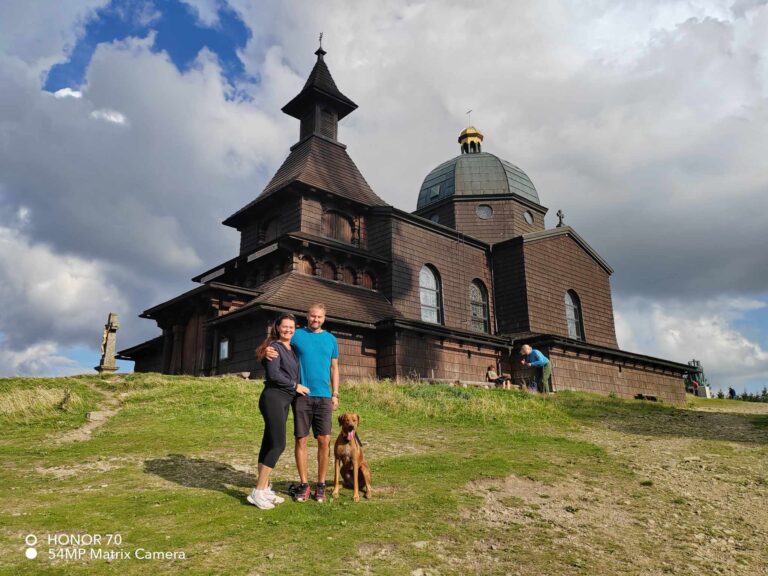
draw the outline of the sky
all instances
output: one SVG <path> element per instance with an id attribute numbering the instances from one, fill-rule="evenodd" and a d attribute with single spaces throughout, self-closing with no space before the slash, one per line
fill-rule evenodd
<path id="1" fill-rule="evenodd" d="M 456 140 L 472 108 L 472 123 L 485 134 L 484 149 L 521 167 L 534 182 L 553 228 L 557 210 L 610 263 L 618 340 L 622 349 L 678 361 L 700 360 L 714 388 L 758 391 L 768 383 L 768 163 L 768 4 L 765 0 L 624 2 L 615 0 L 325 2 L 222 0 L 9 0 L 0 4 L 0 375 L 55 375 L 89 372 L 98 362 L 101 331 L 110 311 L 120 314 L 119 349 L 158 335 L 154 322 L 137 318 L 142 311 L 195 286 L 189 279 L 237 254 L 239 235 L 219 222 L 257 196 L 298 139 L 298 122 L 279 111 L 301 88 L 315 60 L 319 32 L 336 85 L 360 107 L 340 124 L 339 138 L 379 197 L 402 210 L 414 211 L 421 182 L 432 168 L 460 153 Z"/>

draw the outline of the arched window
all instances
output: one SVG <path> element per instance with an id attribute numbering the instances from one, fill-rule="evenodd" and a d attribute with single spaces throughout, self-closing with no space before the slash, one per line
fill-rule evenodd
<path id="1" fill-rule="evenodd" d="M 336 280 L 336 267 L 332 263 L 328 262 L 323 262 L 319 265 L 320 271 L 320 275 L 324 278 L 332 280 Z"/>
<path id="2" fill-rule="evenodd" d="M 424 321 L 436 323 L 442 323 L 442 312 L 440 288 L 440 280 L 437 271 L 429 265 L 424 265 L 421 270 L 419 277 L 420 298 L 421 306 L 421 317 Z"/>
<path id="3" fill-rule="evenodd" d="M 566 317 L 568 328 L 568 334 L 570 338 L 584 341 L 584 335 L 582 311 L 579 297 L 574 291 L 570 290 L 565 293 L 565 305 Z"/>
<path id="4" fill-rule="evenodd" d="M 476 279 L 471 282 L 469 289 L 471 314 L 471 329 L 477 331 L 486 333 L 490 333 L 490 326 L 488 310 L 488 293 L 483 283 L 480 280 Z"/>
<path id="5" fill-rule="evenodd" d="M 365 288 L 372 289 L 376 289 L 376 279 L 374 275 L 366 271 L 361 274 L 360 281 L 360 285 Z"/>
<path id="6" fill-rule="evenodd" d="M 356 274 L 355 270 L 347 266 L 341 267 L 341 273 L 342 281 L 347 284 L 354 285 L 355 283 Z"/>
<path id="7" fill-rule="evenodd" d="M 298 262 L 298 271 L 304 274 L 310 275 L 314 275 L 314 267 L 313 262 L 310 258 L 306 257 L 301 257 Z"/>
<path id="8" fill-rule="evenodd" d="M 323 235 L 343 242 L 352 243 L 353 237 L 353 228 L 351 220 L 339 212 L 332 211 L 328 211 L 323 214 Z"/>

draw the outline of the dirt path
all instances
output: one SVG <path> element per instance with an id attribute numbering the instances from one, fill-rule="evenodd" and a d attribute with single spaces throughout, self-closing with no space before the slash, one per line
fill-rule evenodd
<path id="1" fill-rule="evenodd" d="M 118 413 L 122 406 L 122 403 L 127 396 L 127 392 L 118 394 L 108 390 L 96 387 L 92 382 L 84 382 L 89 388 L 102 397 L 101 403 L 97 410 L 92 411 L 87 414 L 87 422 L 78 428 L 56 436 L 52 438 L 53 441 L 60 444 L 85 441 L 89 440 L 93 431 L 102 426 Z M 115 381 L 121 379 L 118 375 L 107 381 Z"/>
<path id="2" fill-rule="evenodd" d="M 484 505 L 466 513 L 466 519 L 487 527 L 489 537 L 476 543 L 473 554 L 454 560 L 472 572 L 521 574 L 551 573 L 556 574 L 713 574 L 754 576 L 768 574 L 768 430 L 755 426 L 746 415 L 735 413 L 711 413 L 689 410 L 668 418 L 655 415 L 640 421 L 606 420 L 584 428 L 572 436 L 599 446 L 631 471 L 624 479 L 621 474 L 605 478 L 584 473 L 550 485 L 519 477 L 508 477 L 500 486 L 498 481 L 473 482 L 469 490 L 484 497 Z M 747 413 L 767 412 L 748 406 Z"/>

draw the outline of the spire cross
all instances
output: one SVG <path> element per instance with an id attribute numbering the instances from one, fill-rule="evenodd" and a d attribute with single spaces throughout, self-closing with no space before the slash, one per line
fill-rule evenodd
<path id="1" fill-rule="evenodd" d="M 564 219 L 565 215 L 563 211 L 559 209 L 557 213 L 556 214 L 558 218 L 559 221 L 556 227 L 563 227 L 564 225 Z"/>
<path id="2" fill-rule="evenodd" d="M 323 33 L 322 31 L 319 35 L 319 48 L 322 49 L 322 45 Z"/>
<path id="3" fill-rule="evenodd" d="M 468 117 L 468 126 L 471 126 L 471 114 L 472 110 L 471 109 L 467 111 L 466 114 Z"/>

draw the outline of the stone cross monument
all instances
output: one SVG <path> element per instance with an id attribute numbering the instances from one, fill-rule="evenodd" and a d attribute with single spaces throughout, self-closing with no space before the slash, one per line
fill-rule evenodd
<path id="1" fill-rule="evenodd" d="M 103 332 L 103 337 L 101 345 L 101 359 L 99 364 L 95 369 L 98 373 L 109 372 L 113 372 L 118 369 L 116 363 L 115 357 L 116 351 L 116 333 L 119 327 L 118 316 L 116 313 L 109 313 L 108 319 Z"/>

